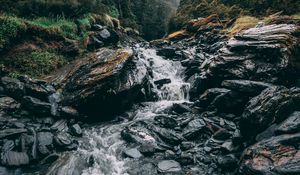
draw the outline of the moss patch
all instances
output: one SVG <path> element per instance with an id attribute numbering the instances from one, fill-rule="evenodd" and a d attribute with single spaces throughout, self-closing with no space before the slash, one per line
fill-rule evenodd
<path id="1" fill-rule="evenodd" d="M 231 36 L 236 34 L 243 30 L 245 30 L 250 28 L 255 27 L 260 20 L 257 18 L 249 16 L 242 16 L 238 18 L 234 24 L 229 30 L 230 31 L 228 31 Z"/>

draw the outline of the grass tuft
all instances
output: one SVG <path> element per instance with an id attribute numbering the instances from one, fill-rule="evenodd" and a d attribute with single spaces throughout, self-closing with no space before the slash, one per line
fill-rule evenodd
<path id="1" fill-rule="evenodd" d="M 249 16 L 242 16 L 238 18 L 234 24 L 229 30 L 229 35 L 233 36 L 234 35 L 244 30 L 248 30 L 247 29 L 255 27 L 260 20 L 257 18 Z"/>

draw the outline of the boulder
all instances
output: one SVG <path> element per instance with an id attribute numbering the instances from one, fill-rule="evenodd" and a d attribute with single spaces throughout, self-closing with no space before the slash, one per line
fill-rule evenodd
<path id="1" fill-rule="evenodd" d="M 23 133 L 26 133 L 27 131 L 27 129 L 4 129 L 0 130 L 0 139 L 1 139 L 12 136 L 19 135 Z"/>
<path id="2" fill-rule="evenodd" d="M 131 148 L 133 149 L 129 149 L 125 151 L 124 150 L 124 154 L 128 157 L 137 159 L 143 156 L 137 148 Z"/>
<path id="3" fill-rule="evenodd" d="M 277 127 L 275 131 L 276 134 L 290 134 L 300 132 L 300 111 L 295 111 L 295 112 L 291 114 L 288 118 Z"/>
<path id="4" fill-rule="evenodd" d="M 27 96 L 26 96 L 23 98 L 22 105 L 31 112 L 37 114 L 51 115 L 51 109 L 52 107 L 50 103 L 42 101 L 39 99 L 33 97 Z"/>
<path id="5" fill-rule="evenodd" d="M 106 48 L 103 48 L 83 59 L 77 60 L 58 71 L 56 75 L 52 76 L 52 81 L 60 84 L 63 91 L 63 96 L 64 98 L 62 103 L 74 108 L 90 117 L 90 119 L 99 120 L 109 120 L 113 114 L 115 114 L 132 105 L 136 101 L 144 100 L 144 95 L 148 93 L 148 73 L 146 67 L 133 57 L 133 51 L 129 49 L 122 49 L 114 50 Z"/>
<path id="6" fill-rule="evenodd" d="M 20 106 L 22 106 L 16 101 L 12 98 L 8 97 L 0 97 L 0 111 L 3 111 L 8 113 L 11 112 L 16 112 L 19 108 L 20 110 Z"/>
<path id="7" fill-rule="evenodd" d="M 201 133 L 206 129 L 206 124 L 204 120 L 202 119 L 197 119 L 190 121 L 186 127 L 184 128 L 183 132 L 183 136 L 188 139 L 192 139 L 194 138 Z"/>
<path id="8" fill-rule="evenodd" d="M 228 41 L 227 45 L 222 48 L 218 51 L 218 55 L 211 58 L 209 57 L 203 63 L 201 66 L 201 79 L 208 81 L 209 86 L 214 86 L 227 79 L 240 79 L 273 83 L 289 84 L 295 81 L 297 76 L 299 78 L 300 62 L 298 49 L 299 45 L 299 35 L 296 34 L 299 29 L 296 25 L 279 24 L 281 25 L 271 25 L 258 28 L 252 28 L 241 33 L 235 36 Z"/>
<path id="9" fill-rule="evenodd" d="M 24 95 L 25 94 L 25 90 L 24 83 L 23 83 L 17 79 L 12 78 L 8 77 L 2 77 L 0 83 L 4 89 L 5 93 L 6 93 L 10 96 L 16 99 L 21 99 Z"/>
<path id="10" fill-rule="evenodd" d="M 282 175 L 283 174 L 300 174 L 300 165 L 299 167 L 300 159 L 300 153 L 299 149 L 300 143 L 299 145 L 300 133 L 292 135 L 283 135 L 264 140 L 253 145 L 246 149 L 243 153 L 241 159 L 240 170 L 239 168 L 240 173 L 245 175 L 262 174 Z"/>
<path id="11" fill-rule="evenodd" d="M 299 107 L 300 101 L 300 89 L 296 88 L 288 89 L 284 87 L 280 87 L 276 86 L 277 87 L 272 87 L 265 90 L 259 95 L 251 99 L 247 105 L 242 115 L 240 122 L 240 127 L 242 135 L 246 137 L 255 137 L 259 133 L 266 129 L 274 123 L 279 123 L 288 118 L 291 113 L 296 110 L 299 110 L 300 106 Z"/>
<path id="12" fill-rule="evenodd" d="M 164 161 L 160 161 L 158 164 L 158 171 L 162 173 L 173 173 L 180 172 L 182 170 L 180 164 L 177 162 L 173 160 L 162 160 Z"/>
<path id="13" fill-rule="evenodd" d="M 28 165 L 29 163 L 29 157 L 26 153 L 22 152 L 9 151 L 1 155 L 1 164 L 7 166 L 15 166 Z"/>

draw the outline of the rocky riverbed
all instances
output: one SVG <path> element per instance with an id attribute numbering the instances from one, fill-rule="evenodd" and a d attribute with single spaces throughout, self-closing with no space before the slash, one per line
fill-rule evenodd
<path id="1" fill-rule="evenodd" d="M 2 76 L 0 86 L 0 137 L 1 159 L 0 174 L 44 174 L 55 175 L 100 174 L 106 175 L 141 174 L 147 175 L 162 174 L 229 174 L 241 174 L 245 175 L 262 174 L 300 174 L 299 164 L 300 112 L 300 86 L 299 82 L 300 68 L 300 30 L 298 25 L 293 23 L 287 24 L 280 22 L 265 26 L 258 26 L 242 32 L 232 37 L 225 36 L 221 23 L 214 16 L 189 23 L 187 28 L 164 39 L 153 41 L 149 43 L 132 40 L 128 37 L 119 47 L 101 46 L 98 50 L 82 59 L 76 60 L 59 70 L 45 81 L 32 79 L 25 76 L 15 79 Z M 112 34 L 113 41 L 121 39 Z M 107 30 L 106 34 L 113 31 Z"/>

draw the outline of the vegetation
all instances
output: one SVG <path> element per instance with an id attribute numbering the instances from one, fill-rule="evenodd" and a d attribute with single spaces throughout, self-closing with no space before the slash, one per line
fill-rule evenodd
<path id="1" fill-rule="evenodd" d="M 179 8 L 176 15 L 173 18 L 170 23 L 170 27 L 171 31 L 182 27 L 187 21 L 201 17 L 206 17 L 212 14 L 216 14 L 221 18 L 219 19 L 227 20 L 236 18 L 242 15 L 249 15 L 257 17 L 261 17 L 270 15 L 274 13 L 280 12 L 284 15 L 292 15 L 300 12 L 300 2 L 293 0 L 242 0 L 244 1 L 236 0 L 185 0 L 181 2 Z"/>

